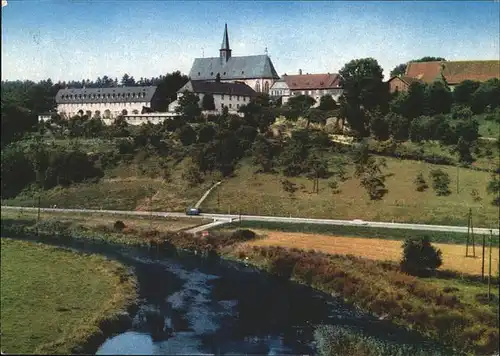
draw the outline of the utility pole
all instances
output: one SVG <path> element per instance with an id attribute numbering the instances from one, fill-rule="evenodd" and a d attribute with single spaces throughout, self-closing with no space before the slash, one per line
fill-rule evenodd
<path id="1" fill-rule="evenodd" d="M 456 193 L 459 194 L 459 165 L 457 165 L 457 180 Z"/>
<path id="2" fill-rule="evenodd" d="M 38 201 L 37 218 L 37 225 L 40 221 L 41 207 L 41 193 L 39 190 L 38 195 Z"/>
<path id="3" fill-rule="evenodd" d="M 150 217 L 150 230 L 152 230 L 152 226 L 153 222 L 152 217 L 152 199 L 153 197 L 152 192 L 149 199 L 149 203 Z"/>
<path id="4" fill-rule="evenodd" d="M 491 272 L 492 266 L 491 268 L 492 260 L 492 243 L 493 237 L 492 230 L 490 230 L 489 252 L 489 266 L 488 285 L 488 300 L 491 300 Z"/>
<path id="5" fill-rule="evenodd" d="M 483 233 L 482 238 L 482 266 L 481 279 L 484 283 L 484 271 L 485 253 L 485 236 Z"/>
<path id="6" fill-rule="evenodd" d="M 470 207 L 469 211 L 470 221 L 471 230 L 472 240 L 473 253 L 473 257 L 475 257 L 475 239 L 473 229 L 472 214 L 472 210 Z"/>

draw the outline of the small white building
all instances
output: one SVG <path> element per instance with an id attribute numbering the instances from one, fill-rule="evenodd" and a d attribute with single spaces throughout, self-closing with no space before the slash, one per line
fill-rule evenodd
<path id="1" fill-rule="evenodd" d="M 154 110 L 157 90 L 157 86 L 138 86 L 134 87 L 94 88 L 68 89 L 60 89 L 56 95 L 57 112 L 64 118 L 70 118 L 80 114 L 85 114 L 90 117 L 99 117 L 103 119 L 108 120 L 115 118 L 119 115 L 137 114 L 141 114 L 146 110 Z"/>
<path id="2" fill-rule="evenodd" d="M 224 107 L 228 108 L 229 113 L 237 113 L 241 107 L 248 104 L 257 94 L 254 90 L 245 83 L 235 82 L 231 83 L 227 82 L 205 81 L 195 81 L 191 80 L 182 87 L 177 93 L 177 100 L 173 102 L 169 105 L 169 112 L 174 112 L 179 105 L 178 101 L 183 95 L 185 91 L 191 92 L 197 94 L 199 98 L 199 105 L 201 106 L 204 95 L 210 94 L 214 97 L 215 111 L 217 113 L 222 113 Z"/>
<path id="3" fill-rule="evenodd" d="M 275 99 L 282 98 L 282 104 L 286 104 L 291 96 L 308 95 L 316 100 L 315 106 L 319 105 L 321 97 L 325 95 L 331 95 L 334 100 L 338 101 L 343 92 L 343 90 L 340 85 L 340 76 L 337 74 L 328 73 L 322 74 L 302 74 L 302 70 L 299 70 L 299 75 L 283 75 L 280 80 L 276 81 L 270 89 L 270 96 Z"/>

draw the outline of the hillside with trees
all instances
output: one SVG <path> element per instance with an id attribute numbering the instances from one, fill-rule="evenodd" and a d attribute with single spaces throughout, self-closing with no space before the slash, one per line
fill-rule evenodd
<path id="1" fill-rule="evenodd" d="M 374 58 L 351 60 L 340 71 L 345 92 L 337 103 L 330 97 L 322 97 L 317 106 L 313 98 L 303 95 L 293 97 L 285 106 L 274 102 L 265 94 L 259 95 L 247 105 L 240 108 L 240 115 L 231 115 L 226 111 L 219 115 L 202 116 L 202 109 L 211 109 L 214 101 L 208 96 L 200 107 L 195 95 L 184 95 L 178 109 L 180 116 L 157 125 L 130 126 L 119 116 L 111 126 L 105 126 L 100 118 L 88 117 L 84 114 L 64 121 L 57 114 L 45 123 L 36 123 L 36 113 L 53 110 L 56 90 L 69 83 L 2 82 L 2 204 L 34 206 L 39 196 L 41 206 L 135 209 L 151 198 L 151 209 L 182 211 L 197 200 L 212 183 L 222 179 L 223 183 L 202 207 L 208 211 L 337 218 L 353 218 L 438 223 L 465 223 L 469 207 L 477 218 L 475 226 L 492 226 L 498 219 L 498 142 L 495 138 L 500 121 L 500 81 L 496 79 L 480 83 L 464 81 L 452 93 L 444 79 L 428 84 L 412 83 L 408 92 L 391 95 L 382 79 L 382 69 Z M 163 85 L 167 99 L 173 98 L 188 78 L 176 72 L 160 78 L 134 80 L 132 76 L 125 75 L 120 83 L 128 85 Z M 82 81 L 71 85 L 118 85 L 116 81 L 106 77 L 93 82 Z M 355 139 L 352 144 L 341 143 L 338 138 L 347 135 Z"/>

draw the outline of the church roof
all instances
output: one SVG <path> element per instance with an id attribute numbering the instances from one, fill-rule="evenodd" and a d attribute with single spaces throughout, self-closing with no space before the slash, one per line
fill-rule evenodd
<path id="1" fill-rule="evenodd" d="M 128 102 L 150 102 L 155 94 L 157 87 L 155 86 L 137 86 L 133 87 L 121 87 L 99 88 L 60 89 L 57 93 L 55 99 L 57 104 L 72 103 L 105 103 Z"/>
<path id="2" fill-rule="evenodd" d="M 219 72 L 221 80 L 239 80 L 261 78 L 280 79 L 269 56 L 265 55 L 253 55 L 251 56 L 242 56 L 230 57 L 227 62 L 223 64 L 220 57 L 200 58 L 195 59 L 189 75 L 192 80 L 214 80 Z"/>
<path id="3" fill-rule="evenodd" d="M 182 87 L 178 92 L 183 92 L 186 90 L 191 91 L 195 93 L 212 94 L 240 95 L 241 96 L 255 96 L 256 92 L 250 87 L 244 83 L 229 83 L 209 81 L 197 81 L 191 80 Z"/>

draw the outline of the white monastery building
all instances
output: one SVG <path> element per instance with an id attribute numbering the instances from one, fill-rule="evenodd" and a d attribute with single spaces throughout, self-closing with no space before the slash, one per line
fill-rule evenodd
<path id="1" fill-rule="evenodd" d="M 156 86 L 137 86 L 135 87 L 90 88 L 72 89 L 60 89 L 56 95 L 57 112 L 64 118 L 71 118 L 77 115 L 86 115 L 90 117 L 98 117 L 107 120 L 115 118 L 119 115 L 138 114 L 154 110 L 157 88 Z"/>
<path id="2" fill-rule="evenodd" d="M 308 95 L 316 100 L 315 106 L 319 105 L 321 97 L 325 95 L 331 95 L 334 100 L 338 101 L 343 92 L 343 90 L 340 85 L 340 75 L 328 73 L 322 74 L 302 74 L 302 70 L 299 70 L 299 75 L 283 75 L 280 80 L 276 81 L 270 89 L 270 96 L 276 99 L 282 98 L 282 104 L 286 104 L 291 96 Z"/>
<path id="3" fill-rule="evenodd" d="M 200 108 L 204 96 L 208 94 L 212 95 L 214 99 L 215 111 L 218 113 L 222 113 L 224 107 L 227 107 L 229 113 L 237 113 L 241 106 L 248 104 L 252 98 L 258 94 L 253 89 L 243 82 L 230 82 L 208 81 L 197 81 L 191 80 L 182 87 L 177 93 L 177 100 L 173 102 L 169 105 L 169 112 L 173 112 L 177 108 L 179 99 L 183 96 L 186 91 L 198 95 Z"/>
<path id="4" fill-rule="evenodd" d="M 194 81 L 214 81 L 219 77 L 221 82 L 231 82 L 238 81 L 246 84 L 257 92 L 269 93 L 270 88 L 279 77 L 268 54 L 262 55 L 240 56 L 233 57 L 229 44 L 229 38 L 226 24 L 219 57 L 199 58 L 195 59 L 189 74 L 190 79 Z"/>

